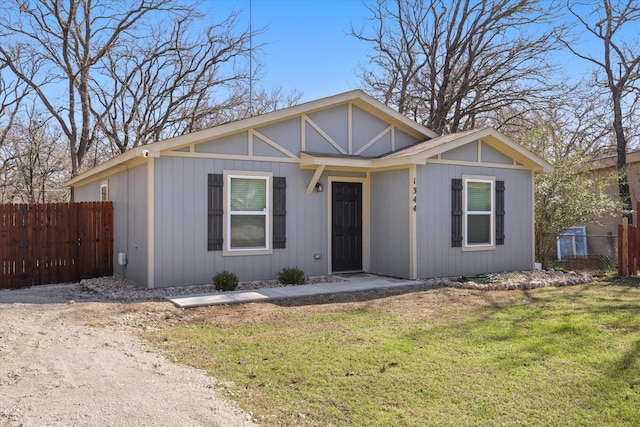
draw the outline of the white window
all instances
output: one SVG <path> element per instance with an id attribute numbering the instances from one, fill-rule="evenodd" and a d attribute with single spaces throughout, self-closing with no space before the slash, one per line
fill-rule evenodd
<path id="1" fill-rule="evenodd" d="M 563 260 L 567 259 L 571 256 L 579 255 L 583 256 L 587 256 L 587 237 L 586 235 L 585 226 L 579 226 L 575 227 L 571 227 L 557 237 L 557 245 L 558 259 Z"/>
<path id="2" fill-rule="evenodd" d="M 493 249 L 495 246 L 494 235 L 494 202 L 494 187 L 495 179 L 492 177 L 479 177 L 463 176 L 463 203 L 464 213 L 463 224 L 464 248 L 469 250 L 478 249 Z"/>
<path id="3" fill-rule="evenodd" d="M 271 174 L 247 173 L 240 172 L 236 173 L 228 172 L 225 176 L 225 220 L 226 224 L 225 229 L 226 236 L 224 248 L 224 252 L 228 255 L 236 253 L 244 255 L 251 253 L 269 253 L 271 249 Z"/>
<path id="4" fill-rule="evenodd" d="M 100 185 L 100 201 L 109 201 L 108 186 L 108 181 L 103 181 Z"/>

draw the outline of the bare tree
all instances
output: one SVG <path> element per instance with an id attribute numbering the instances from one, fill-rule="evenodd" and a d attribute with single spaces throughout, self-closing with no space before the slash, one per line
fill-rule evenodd
<path id="1" fill-rule="evenodd" d="M 234 109 L 246 101 L 236 89 L 250 78 L 241 60 L 252 54 L 249 48 L 249 32 L 244 32 L 236 36 L 231 32 L 237 25 L 238 13 L 232 13 L 228 18 L 205 28 L 201 34 L 195 36 L 192 30 L 196 23 L 194 14 L 189 14 L 174 20 L 172 30 L 167 32 L 166 23 L 151 28 L 144 45 L 140 44 L 107 53 L 103 59 L 104 68 L 99 80 L 107 80 L 107 85 L 94 84 L 100 108 L 94 113 L 102 131 L 113 145 L 118 154 L 136 146 L 199 130 L 221 111 Z"/>
<path id="2" fill-rule="evenodd" d="M 44 107 L 54 118 L 68 141 L 71 160 L 71 174 L 76 175 L 81 169 L 85 158 L 101 131 L 120 136 L 116 143 L 129 148 L 132 144 L 121 140 L 128 130 L 122 127 L 137 117 L 126 115 L 134 108 L 137 114 L 151 114 L 137 131 L 148 132 L 142 135 L 144 143 L 158 135 L 163 125 L 182 129 L 189 128 L 176 120 L 175 116 L 189 117 L 190 111 L 199 111 L 205 97 L 211 97 L 206 84 L 216 84 L 245 75 L 233 69 L 246 52 L 247 31 L 235 36 L 229 31 L 226 39 L 214 40 L 219 34 L 215 26 L 203 28 L 194 24 L 194 19 L 201 16 L 195 6 L 178 0 L 71 0 L 63 2 L 55 0 L 7 0 L 0 8 L 0 34 L 4 42 L 0 46 L 0 62 L 35 93 Z M 115 71 L 140 79 L 148 79 L 156 83 L 132 88 L 123 79 L 113 80 Z M 143 104 L 125 104 L 130 99 L 122 95 L 133 90 L 149 90 L 141 97 Z M 216 60 L 234 58 L 231 69 L 222 74 Z M 19 55 L 15 55 L 8 48 L 9 42 L 22 47 Z M 225 97 L 220 92 L 209 100 L 212 105 Z M 35 63 L 40 72 L 34 76 L 26 71 Z M 202 39 L 189 39 L 196 31 L 205 35 Z M 136 64 L 131 55 L 141 55 Z M 169 112 L 148 111 L 157 108 Z M 191 33 L 183 25 L 191 25 Z M 159 31 L 161 27 L 175 30 Z M 156 50 L 148 50 L 153 43 Z"/>
<path id="3" fill-rule="evenodd" d="M 11 73 L 7 73 L 6 64 L 0 62 L 0 151 L 2 155 L 0 159 L 0 202 L 4 202 L 9 201 L 12 194 L 11 178 L 14 167 L 13 161 L 16 159 L 16 153 L 12 150 L 5 149 L 15 122 L 19 112 L 22 101 L 29 95 L 29 87 L 20 80 L 15 78 Z M 11 48 L 7 46 L 6 50 L 14 54 Z"/>
<path id="4" fill-rule="evenodd" d="M 0 62 L 0 148 L 4 145 L 7 139 L 8 134 L 17 116 L 22 100 L 29 95 L 29 87 L 20 80 L 7 75 L 6 70 L 6 65 Z"/>
<path id="5" fill-rule="evenodd" d="M 602 87 L 608 92 L 609 104 L 613 114 L 611 126 L 615 134 L 619 192 L 626 211 L 631 212 L 632 208 L 626 165 L 626 156 L 627 146 L 630 139 L 629 130 L 635 128 L 633 119 L 637 110 L 638 96 L 640 92 L 640 48 L 638 39 L 629 39 L 630 35 L 635 33 L 635 26 L 640 20 L 640 5 L 634 1 L 619 1 L 603 0 L 598 4 L 575 2 L 569 2 L 567 7 L 570 13 L 574 16 L 586 33 L 597 40 L 602 48 L 597 54 L 583 53 L 571 40 L 563 39 L 564 44 L 573 54 L 595 66 L 595 75 L 596 87 Z M 631 220 L 632 213 L 624 214 Z"/>
<path id="6" fill-rule="evenodd" d="M 302 96 L 301 92 L 294 90 L 287 93 L 281 87 L 273 88 L 269 90 L 263 87 L 254 88 L 253 94 L 249 95 L 247 87 L 238 87 L 237 90 L 240 97 L 246 101 L 233 108 L 219 111 L 211 117 L 206 126 L 207 127 L 246 118 L 255 115 L 263 114 L 280 109 L 290 107 L 298 104 Z M 252 99 L 248 102 L 250 95 Z"/>
<path id="7" fill-rule="evenodd" d="M 37 112 L 33 103 L 28 110 L 23 111 L 8 133 L 7 143 L 0 148 L 1 172 L 3 202 L 17 201 L 32 203 L 41 203 L 67 200 L 68 191 L 63 187 L 64 181 L 69 178 L 68 157 L 65 149 L 66 145 L 61 143 L 62 133 L 55 126 L 50 115 Z"/>
<path id="8" fill-rule="evenodd" d="M 568 87 L 556 97 L 549 97 L 545 102 L 539 103 L 537 109 L 520 110 L 517 105 L 502 109 L 496 113 L 496 121 L 504 124 L 497 128 L 503 133 L 543 158 L 551 164 L 557 164 L 578 155 L 590 159 L 610 154 L 612 147 L 612 133 L 610 127 L 603 126 L 608 114 L 606 103 L 583 81 Z"/>
<path id="9" fill-rule="evenodd" d="M 498 110 L 514 105 L 529 106 L 542 96 L 549 87 L 548 78 L 552 68 L 547 59 L 548 53 L 557 47 L 557 38 L 563 31 L 562 27 L 547 26 L 553 21 L 556 10 L 542 1 L 518 0 L 483 0 L 479 1 L 459 0 L 377 0 L 376 4 L 368 7 L 372 15 L 370 29 L 355 30 L 352 26 L 351 35 L 371 45 L 370 64 L 362 68 L 361 77 L 364 85 L 384 102 L 439 133 L 454 132 L 470 128 L 490 117 Z"/>

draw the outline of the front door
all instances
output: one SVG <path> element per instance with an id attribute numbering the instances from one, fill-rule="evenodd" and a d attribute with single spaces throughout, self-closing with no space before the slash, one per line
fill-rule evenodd
<path id="1" fill-rule="evenodd" d="M 332 182 L 332 272 L 362 271 L 362 183 L 346 182 Z"/>

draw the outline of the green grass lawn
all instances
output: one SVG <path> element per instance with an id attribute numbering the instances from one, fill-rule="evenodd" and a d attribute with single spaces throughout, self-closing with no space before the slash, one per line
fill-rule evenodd
<path id="1" fill-rule="evenodd" d="M 640 286 L 632 281 L 603 281 L 568 288 L 484 293 L 449 289 L 428 291 L 386 298 L 375 302 L 345 303 L 336 306 L 279 307 L 277 315 L 252 318 L 237 322 L 215 323 L 216 308 L 209 308 L 210 320 L 172 327 L 151 334 L 147 337 L 183 363 L 207 370 L 212 376 L 231 384 L 227 390 L 243 409 L 252 412 L 258 422 L 267 425 L 532 425 L 608 425 L 640 425 Z"/>

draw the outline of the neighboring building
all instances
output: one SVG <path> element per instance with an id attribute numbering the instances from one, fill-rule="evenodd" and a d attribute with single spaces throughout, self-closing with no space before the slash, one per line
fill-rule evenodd
<path id="1" fill-rule="evenodd" d="M 310 276 L 350 271 L 361 271 L 404 278 L 419 278 L 474 274 L 534 268 L 533 174 L 552 170 L 548 164 L 495 130 L 484 129 L 439 136 L 364 93 L 357 90 L 140 147 L 116 157 L 69 181 L 77 201 L 108 199 L 114 202 L 114 252 L 127 254 L 127 266 L 114 265 L 114 271 L 151 288 L 210 283 L 213 275 L 224 270 L 235 272 L 242 281 L 274 278 L 283 267 L 298 267 Z"/>
<path id="2" fill-rule="evenodd" d="M 619 192 L 617 180 L 615 178 L 617 171 L 616 167 L 617 161 L 617 155 L 612 155 L 597 159 L 591 169 L 591 173 L 597 176 L 609 176 L 613 178 L 612 183 L 604 192 L 614 198 L 619 198 Z M 631 204 L 634 210 L 640 198 L 640 151 L 627 153 L 626 158 L 626 165 L 631 198 Z M 586 235 L 617 235 L 617 227 L 621 222 L 621 216 L 607 217 L 599 219 L 597 223 L 584 224 L 586 227 Z M 633 223 L 637 225 L 638 217 L 638 213 L 633 211 Z"/>
<path id="3" fill-rule="evenodd" d="M 557 258 L 561 260 L 572 258 L 587 258 L 593 260 L 608 259 L 614 262 L 617 258 L 617 228 L 621 221 L 621 216 L 607 216 L 590 223 L 576 225 L 558 237 L 557 252 Z M 590 172 L 593 176 L 607 176 L 612 178 L 611 184 L 606 188 L 605 193 L 615 199 L 619 198 L 618 182 L 615 178 L 617 173 L 617 155 L 611 155 L 595 160 Z M 626 153 L 628 182 L 630 187 L 631 201 L 634 209 L 640 199 L 640 151 Z M 634 211 L 632 216 L 635 225 L 638 220 L 638 213 Z M 597 265 L 592 262 L 592 266 Z"/>

